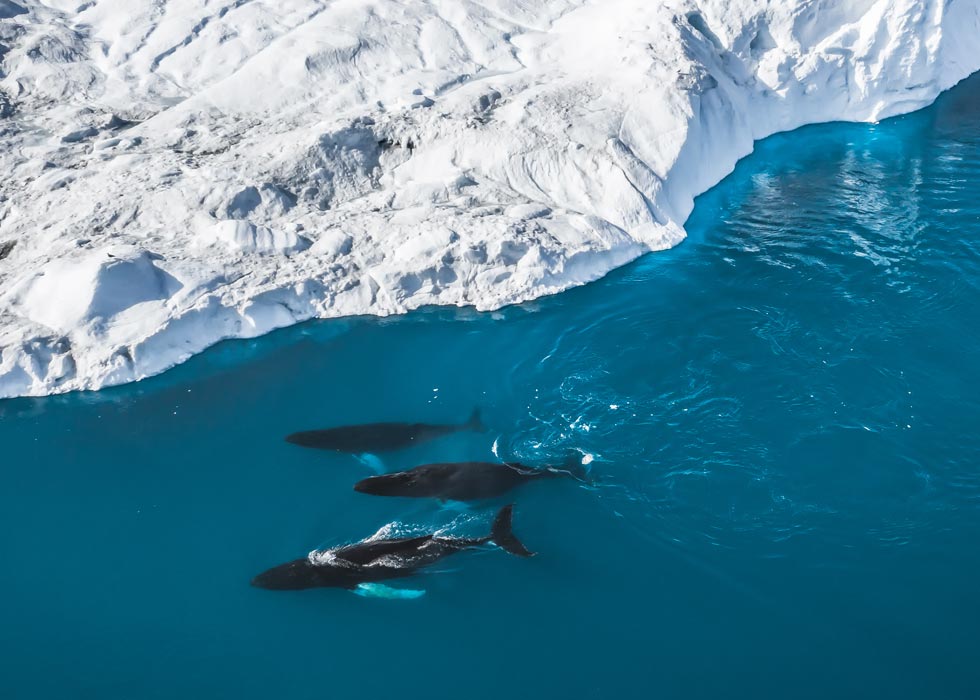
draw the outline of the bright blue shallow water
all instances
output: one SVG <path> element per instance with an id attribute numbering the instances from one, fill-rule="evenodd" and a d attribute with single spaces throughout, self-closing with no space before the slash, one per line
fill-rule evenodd
<path id="1" fill-rule="evenodd" d="M 975 698 L 980 677 L 980 435 L 980 79 L 973 79 L 924 112 L 876 125 L 826 125 L 768 139 L 720 186 L 699 200 L 684 246 L 646 258 L 587 288 L 492 315 L 436 309 L 393 320 L 358 319 L 304 325 L 251 343 L 226 343 L 159 379 L 100 393 L 0 403 L 0 607 L 0 696 L 7 698 L 362 698 L 639 697 L 682 698 Z M 293 448 L 281 438 L 296 429 L 382 419 L 461 420 L 477 404 L 493 432 L 460 436 L 384 458 L 391 470 L 437 460 L 488 458 L 495 437 L 502 452 L 530 461 L 573 448 L 595 455 L 596 490 L 553 481 L 517 492 L 516 532 L 541 556 L 523 561 L 498 551 L 461 555 L 417 582 L 429 592 L 417 601 L 365 600 L 335 589 L 279 594 L 249 587 L 253 574 L 319 546 L 360 539 L 390 521 L 430 527 L 455 520 L 460 532 L 482 532 L 493 505 L 460 514 L 429 503 L 373 498 L 350 490 L 369 471 L 354 459 Z"/>

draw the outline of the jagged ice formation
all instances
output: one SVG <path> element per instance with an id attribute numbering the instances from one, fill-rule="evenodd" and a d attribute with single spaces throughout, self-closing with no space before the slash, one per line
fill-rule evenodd
<path id="1" fill-rule="evenodd" d="M 240 0 L 0 0 L 0 396 L 36 395 L 122 383 L 158 373 L 225 337 L 249 337 L 312 317 L 399 313 L 428 304 L 470 305 L 486 310 L 584 284 L 644 253 L 677 245 L 696 196 L 724 178 L 759 138 L 806 124 L 834 120 L 875 120 L 916 109 L 980 67 L 980 0 Z"/>

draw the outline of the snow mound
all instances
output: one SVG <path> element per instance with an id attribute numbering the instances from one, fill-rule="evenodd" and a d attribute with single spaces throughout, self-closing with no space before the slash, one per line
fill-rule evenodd
<path id="1" fill-rule="evenodd" d="M 695 197 L 727 175 L 758 139 L 812 122 L 879 119 L 920 108 L 980 67 L 980 3 L 975 0 L 545 0 L 489 0 L 479 3 L 384 0 L 0 0 L 0 374 L 0 397 L 92 389 L 155 374 L 226 337 L 247 337 L 314 317 L 401 313 L 432 303 L 492 309 L 587 283 L 646 252 L 678 244 Z"/>
<path id="2" fill-rule="evenodd" d="M 10 298 L 13 308 L 25 317 L 54 331 L 65 333 L 90 323 L 111 319 L 139 304 L 167 299 L 181 286 L 179 282 L 155 265 L 153 256 L 145 251 L 115 248 L 87 252 L 77 257 L 55 259 L 43 266 L 34 278 L 27 281 Z"/>

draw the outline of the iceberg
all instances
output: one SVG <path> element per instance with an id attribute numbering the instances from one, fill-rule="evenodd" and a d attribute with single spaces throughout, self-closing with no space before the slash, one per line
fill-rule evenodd
<path id="1" fill-rule="evenodd" d="M 225 338 L 254 336 L 307 319 L 362 314 L 399 314 L 433 303 L 493 309 L 585 284 L 647 252 L 679 244 L 695 198 L 725 177 L 760 138 L 811 123 L 841 120 L 872 122 L 927 106 L 942 92 L 980 68 L 980 3 L 976 0 L 541 0 L 165 0 L 0 0 L 0 377 L 0 397 L 42 395 L 134 381 L 160 372 Z"/>

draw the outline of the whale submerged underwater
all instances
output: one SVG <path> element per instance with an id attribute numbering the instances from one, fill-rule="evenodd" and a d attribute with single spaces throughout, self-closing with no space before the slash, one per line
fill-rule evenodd
<path id="1" fill-rule="evenodd" d="M 468 431 L 483 432 L 485 428 L 480 417 L 480 411 L 476 409 L 467 421 L 461 424 L 437 424 L 390 422 L 365 424 L 295 432 L 285 438 L 287 442 L 303 447 L 349 453 L 375 453 L 388 452 L 434 440 L 454 433 Z"/>

